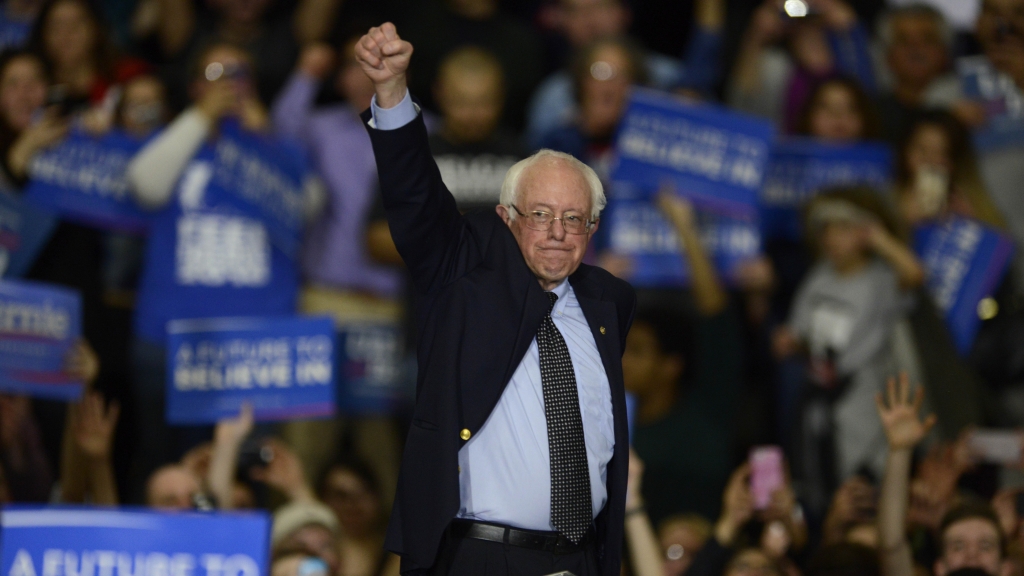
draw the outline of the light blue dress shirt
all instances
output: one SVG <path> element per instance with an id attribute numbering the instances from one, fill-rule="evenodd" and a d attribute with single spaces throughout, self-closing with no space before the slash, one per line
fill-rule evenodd
<path id="1" fill-rule="evenodd" d="M 550 460 L 538 346 L 535 338 L 486 422 L 459 451 L 461 505 L 458 517 L 509 525 L 525 529 L 552 531 L 550 505 Z M 610 385 L 591 329 L 569 282 L 565 280 L 552 291 L 559 296 L 552 310 L 552 318 L 567 345 L 575 372 L 587 454 L 594 517 L 599 514 L 607 500 L 607 466 L 612 457 L 615 440 Z M 408 94 L 401 103 L 390 109 L 378 108 L 375 99 L 371 105 L 375 127 L 383 130 L 399 128 L 415 118 L 417 111 Z"/>

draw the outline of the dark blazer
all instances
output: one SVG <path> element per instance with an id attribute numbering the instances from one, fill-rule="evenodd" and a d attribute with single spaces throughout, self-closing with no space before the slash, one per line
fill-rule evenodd
<path id="1" fill-rule="evenodd" d="M 434 564 L 445 529 L 460 508 L 458 450 L 483 426 L 532 341 L 547 311 L 547 298 L 525 261 L 510 228 L 492 211 L 462 216 L 443 182 L 429 150 L 426 130 L 421 116 L 401 129 L 382 131 L 368 127 L 378 167 L 383 202 L 392 237 L 410 273 L 418 299 L 418 370 L 416 403 L 402 461 L 395 503 L 387 534 L 386 548 L 402 556 L 402 573 L 426 570 Z M 628 461 L 628 437 L 621 357 L 635 308 L 636 296 L 629 284 L 596 267 L 582 265 L 569 279 L 591 329 L 610 382 L 616 446 L 607 470 L 608 501 L 597 519 L 597 552 L 603 575 L 619 575 Z"/>

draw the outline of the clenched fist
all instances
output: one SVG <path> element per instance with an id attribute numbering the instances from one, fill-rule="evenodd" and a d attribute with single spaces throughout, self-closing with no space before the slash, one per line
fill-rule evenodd
<path id="1" fill-rule="evenodd" d="M 377 27 L 371 28 L 368 33 L 361 38 L 355 47 L 356 57 L 363 70 L 374 84 L 378 107 L 389 108 L 396 106 L 404 97 L 407 90 L 406 75 L 413 49 L 412 45 L 400 38 L 394 25 L 389 22 Z"/>

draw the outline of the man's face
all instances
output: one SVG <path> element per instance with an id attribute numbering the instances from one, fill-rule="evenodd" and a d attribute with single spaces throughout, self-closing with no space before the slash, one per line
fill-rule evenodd
<path id="1" fill-rule="evenodd" d="M 147 505 L 160 510 L 186 510 L 193 508 L 193 496 L 200 491 L 199 483 L 193 474 L 180 466 L 169 466 L 156 471 L 149 481 L 147 493 Z"/>
<path id="2" fill-rule="evenodd" d="M 976 34 L 986 55 L 997 69 L 1017 77 L 1024 66 L 1024 0 L 984 0 L 976 25 Z"/>
<path id="3" fill-rule="evenodd" d="M 485 140 L 492 135 L 498 123 L 502 109 L 502 95 L 500 79 L 496 73 L 484 72 L 470 72 L 451 70 L 441 76 L 438 87 L 438 102 L 444 117 L 444 128 L 447 135 L 460 142 L 471 143 Z"/>
<path id="4" fill-rule="evenodd" d="M 628 16 L 626 11 L 619 0 L 562 0 L 561 5 L 561 17 L 562 31 L 573 48 L 579 48 L 598 38 L 606 36 L 616 36 L 624 33 L 628 22 Z"/>
<path id="5" fill-rule="evenodd" d="M 922 15 L 907 15 L 895 18 L 891 23 L 892 39 L 887 56 L 889 65 L 898 83 L 907 83 L 917 87 L 923 87 L 943 73 L 948 63 L 948 54 L 939 24 L 933 17 Z"/>
<path id="6" fill-rule="evenodd" d="M 655 332 L 647 323 L 639 322 L 634 324 L 629 333 L 622 359 L 624 383 L 627 390 L 641 397 L 665 383 L 675 384 L 681 370 L 680 364 L 677 358 L 667 357 L 663 354 Z"/>
<path id="7" fill-rule="evenodd" d="M 937 576 L 945 576 L 950 572 L 963 568 L 978 568 L 995 576 L 1002 574 L 1004 570 L 1004 563 L 997 528 L 988 520 L 980 518 L 968 518 L 954 523 L 947 528 L 942 536 L 943 554 L 936 563 L 935 570 Z"/>
<path id="8" fill-rule="evenodd" d="M 617 46 L 608 45 L 595 52 L 590 68 L 590 72 L 581 84 L 580 107 L 581 123 L 587 136 L 602 137 L 610 135 L 615 129 L 624 114 L 628 100 L 630 87 L 633 81 L 631 75 L 628 55 Z"/>
<path id="9" fill-rule="evenodd" d="M 576 214 L 589 221 L 592 207 L 589 188 L 583 176 L 563 160 L 554 158 L 544 158 L 526 169 L 521 176 L 516 207 L 520 213 L 513 220 L 509 209 L 501 205 L 497 207 L 498 213 L 510 228 L 518 243 L 527 265 L 539 280 L 545 290 L 553 289 L 577 269 L 583 258 L 590 238 L 597 229 L 596 222 L 585 234 L 568 234 L 562 225 L 562 221 L 552 221 L 548 231 L 534 230 L 527 225 L 528 219 L 525 215 L 535 211 L 545 211 L 560 219 L 569 214 Z"/>

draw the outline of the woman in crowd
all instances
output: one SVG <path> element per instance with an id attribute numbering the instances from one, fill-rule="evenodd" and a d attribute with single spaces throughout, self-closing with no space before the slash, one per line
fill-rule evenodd
<path id="1" fill-rule="evenodd" d="M 145 70 L 147 64 L 137 59 L 120 57 L 114 45 L 112 37 L 105 24 L 98 7 L 89 0 L 51 0 L 42 9 L 36 21 L 30 43 L 31 49 L 42 57 L 53 79 L 54 85 L 54 99 L 66 110 L 85 109 L 98 106 L 107 115 L 111 115 L 117 102 L 118 92 L 110 92 L 112 87 Z"/>
<path id="2" fill-rule="evenodd" d="M 340 545 L 341 567 L 338 576 L 382 576 L 397 575 L 399 567 L 398 557 L 383 551 L 382 547 L 387 519 L 385 500 L 374 472 L 366 462 L 356 459 L 338 461 L 328 469 L 320 484 L 320 498 L 336 515 L 340 528 Z"/>
<path id="3" fill-rule="evenodd" d="M 925 113 L 911 126 L 908 137 L 899 149 L 895 187 L 895 199 L 901 215 L 907 224 L 914 227 L 952 215 L 973 218 L 999 228 L 1004 226 L 1003 219 L 989 197 L 979 174 L 968 131 L 952 114 L 942 111 Z"/>
<path id="4" fill-rule="evenodd" d="M 33 53 L 14 49 L 0 55 L 0 150 L 3 169 L 2 188 L 10 190 L 24 183 L 26 169 L 29 161 L 39 150 L 60 140 L 66 134 L 67 121 L 52 110 L 44 112 L 49 81 L 43 62 Z"/>
<path id="5" fill-rule="evenodd" d="M 846 77 L 838 77 L 825 80 L 815 86 L 810 92 L 797 120 L 795 130 L 797 134 L 813 137 L 825 142 L 842 144 L 875 139 L 879 137 L 878 121 L 870 99 L 865 91 L 857 81 Z"/>

